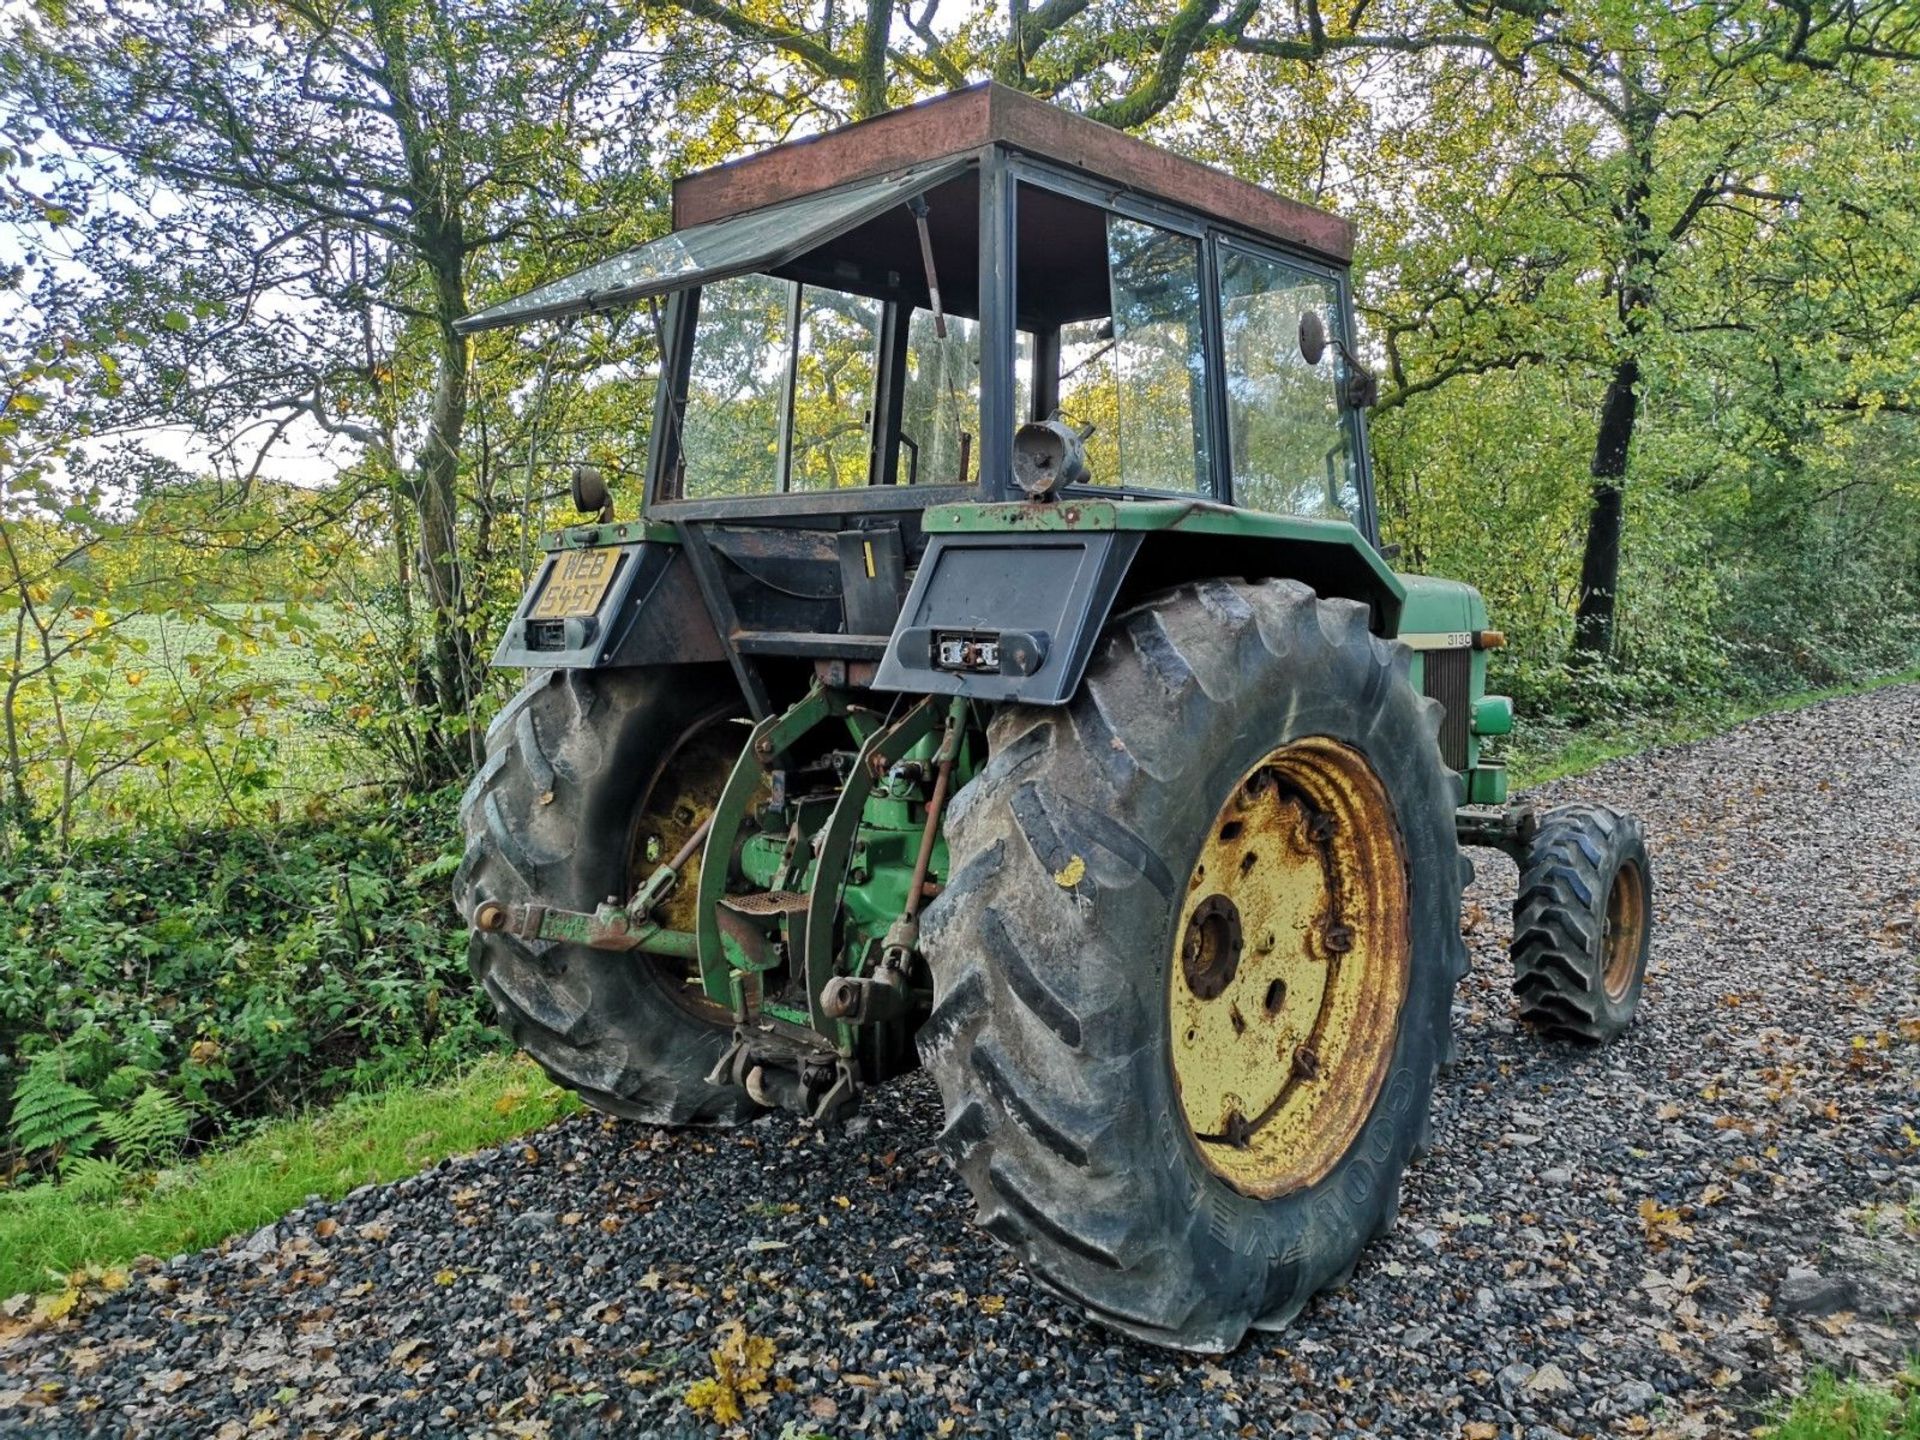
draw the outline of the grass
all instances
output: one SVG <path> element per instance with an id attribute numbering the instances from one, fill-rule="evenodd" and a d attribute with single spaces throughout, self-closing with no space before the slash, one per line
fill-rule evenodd
<path id="1" fill-rule="evenodd" d="M 1871 1386 L 1818 1371 L 1777 1422 L 1758 1432 L 1768 1440 L 1920 1440 L 1920 1361 L 1888 1386 Z"/>
<path id="2" fill-rule="evenodd" d="M 204 1247 L 265 1224 L 317 1194 L 332 1200 L 365 1183 L 409 1176 L 445 1157 L 500 1143 L 580 1109 L 578 1100 L 554 1086 L 524 1058 L 490 1057 L 442 1085 L 397 1089 L 350 1099 L 320 1113 L 275 1121 L 235 1144 L 158 1177 L 141 1193 L 105 1201 L 77 1197 L 53 1184 L 0 1193 L 0 1296 L 57 1287 L 74 1270 L 123 1265 L 143 1255 L 165 1256 Z"/>
<path id="3" fill-rule="evenodd" d="M 1592 770 L 1607 762 L 1656 748 L 1704 739 L 1761 716 L 1798 710 L 1831 699 L 1866 693 L 1894 685 L 1920 682 L 1920 666 L 1849 685 L 1795 692 L 1761 701 L 1738 701 L 1667 716 L 1634 720 L 1596 732 L 1556 730 L 1535 726 L 1544 739 L 1536 746 L 1527 742 L 1528 721 L 1522 720 L 1516 728 L 1521 732 L 1507 750 L 1507 762 L 1515 789 L 1537 786 Z"/>

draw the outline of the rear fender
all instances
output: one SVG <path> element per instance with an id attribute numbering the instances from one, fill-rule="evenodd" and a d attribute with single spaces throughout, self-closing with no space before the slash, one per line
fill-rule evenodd
<path id="1" fill-rule="evenodd" d="M 1048 504 L 958 504 L 929 508 L 923 521 L 929 542 L 874 680 L 874 689 L 1048 705 L 1063 704 L 1076 692 L 1100 634 L 1117 606 L 1186 581 L 1213 576 L 1298 579 L 1322 595 L 1352 598 L 1368 605 L 1374 631 L 1391 637 L 1397 628 L 1406 589 L 1357 530 L 1347 523 L 1270 515 L 1199 501 L 1110 501 L 1067 498 Z"/>
<path id="2" fill-rule="evenodd" d="M 673 528 L 638 522 L 579 527 L 548 538 L 548 551 L 504 632 L 491 663 L 502 668 L 590 669 L 724 660 L 727 655 Z M 564 613 L 541 616 L 542 604 L 568 555 L 585 552 L 595 557 L 593 569 L 605 578 L 579 589 L 586 599 L 561 607 Z M 603 584 L 596 601 L 592 596 L 593 584 Z"/>

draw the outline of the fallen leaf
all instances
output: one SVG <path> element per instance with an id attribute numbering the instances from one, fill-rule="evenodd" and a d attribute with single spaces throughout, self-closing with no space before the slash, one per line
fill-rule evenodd
<path id="1" fill-rule="evenodd" d="M 1691 1239 L 1693 1235 L 1692 1227 L 1684 1223 L 1679 1210 L 1664 1208 L 1650 1197 L 1641 1199 L 1638 1209 L 1646 1239 L 1656 1248 L 1664 1248 L 1669 1241 Z"/>
<path id="2" fill-rule="evenodd" d="M 1525 1383 L 1524 1388 L 1531 1392 L 1549 1395 L 1557 1395 L 1571 1392 L 1574 1387 L 1562 1369 L 1553 1362 L 1540 1366 Z"/>
<path id="3" fill-rule="evenodd" d="M 754 1404 L 765 1394 L 767 1377 L 776 1352 L 772 1340 L 750 1335 L 742 1322 L 734 1321 L 721 1331 L 720 1344 L 708 1353 L 715 1374 L 692 1384 L 683 1397 L 687 1407 L 723 1426 L 737 1424 L 744 1416 L 744 1406 Z"/>
<path id="4" fill-rule="evenodd" d="M 1062 868 L 1055 872 L 1053 878 L 1056 884 L 1062 888 L 1072 888 L 1078 885 L 1085 876 L 1087 867 L 1083 858 L 1075 853 Z"/>

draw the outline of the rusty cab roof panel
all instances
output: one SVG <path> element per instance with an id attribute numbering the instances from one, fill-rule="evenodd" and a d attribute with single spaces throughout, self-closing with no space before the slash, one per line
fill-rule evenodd
<path id="1" fill-rule="evenodd" d="M 1291 199 L 991 81 L 951 93 L 817 136 L 787 143 L 732 162 L 682 176 L 673 185 L 673 226 L 676 231 L 878 176 L 999 145 L 1080 171 L 1120 188 L 1186 208 L 1343 265 L 1351 260 L 1354 230 L 1345 218 Z"/>

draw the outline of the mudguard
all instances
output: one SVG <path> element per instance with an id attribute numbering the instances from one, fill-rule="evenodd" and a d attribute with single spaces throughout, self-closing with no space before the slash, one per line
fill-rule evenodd
<path id="1" fill-rule="evenodd" d="M 507 626 L 491 662 L 502 668 L 587 669 L 724 660 L 726 654 L 680 544 L 658 538 L 623 540 L 648 534 L 653 528 L 639 523 L 570 532 L 550 549 Z M 601 587 L 596 600 L 588 589 L 582 602 L 542 606 L 568 555 L 591 554 L 609 572 L 594 581 Z M 541 614 L 558 607 L 563 613 Z"/>
<path id="2" fill-rule="evenodd" d="M 1294 577 L 1324 595 L 1357 599 L 1370 606 L 1374 631 L 1391 636 L 1398 626 L 1406 588 L 1353 526 L 1342 522 L 1276 516 L 1199 501 L 1078 499 L 1070 496 L 1048 504 L 957 504 L 930 508 L 923 519 L 929 542 L 875 676 L 872 688 L 914 694 L 959 694 L 984 700 L 1059 706 L 1074 695 L 1114 606 L 1199 577 Z"/>
<path id="3" fill-rule="evenodd" d="M 1137 533 L 1094 533 L 1020 536 L 944 535 L 933 538 L 918 570 L 875 677 L 874 689 L 1058 705 L 1072 696 L 1143 537 Z"/>

